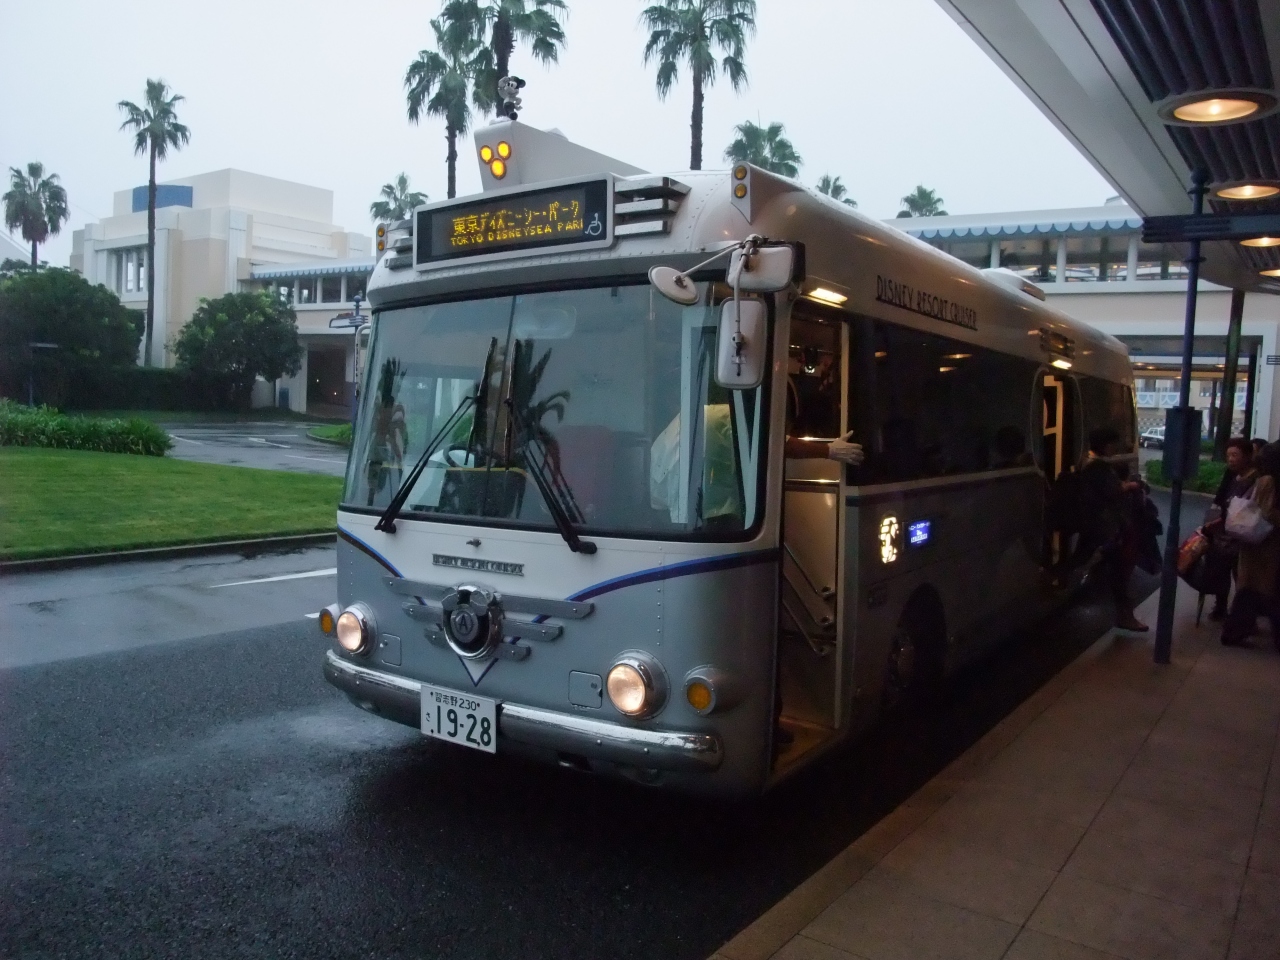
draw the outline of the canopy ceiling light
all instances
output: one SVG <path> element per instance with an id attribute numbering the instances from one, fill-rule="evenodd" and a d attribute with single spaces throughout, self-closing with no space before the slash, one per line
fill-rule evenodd
<path id="1" fill-rule="evenodd" d="M 1269 269 L 1260 271 L 1261 276 L 1280 278 L 1280 268 L 1273 269 Z"/>
<path id="2" fill-rule="evenodd" d="M 1275 247 L 1280 246 L 1280 237 L 1264 236 L 1239 241 L 1242 245 L 1252 247 Z"/>
<path id="3" fill-rule="evenodd" d="M 1268 198 L 1280 194 L 1280 183 L 1260 181 L 1236 182 L 1221 184 L 1214 188 L 1214 193 L 1220 198 L 1230 200 L 1254 200 Z"/>
<path id="4" fill-rule="evenodd" d="M 1275 111 L 1278 102 L 1275 94 L 1267 90 L 1248 88 L 1205 90 L 1172 97 L 1158 105 L 1158 113 L 1166 124 L 1188 126 L 1220 125 L 1258 119 Z"/>

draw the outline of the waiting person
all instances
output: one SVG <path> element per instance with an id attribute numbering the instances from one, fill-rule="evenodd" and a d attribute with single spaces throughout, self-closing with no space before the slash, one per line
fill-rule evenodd
<path id="1" fill-rule="evenodd" d="M 1254 437 L 1250 441 L 1252 448 L 1252 454 L 1254 459 L 1261 451 L 1263 447 L 1267 445 L 1268 441 L 1264 438 L 1258 437 Z"/>
<path id="2" fill-rule="evenodd" d="M 1248 496 L 1257 477 L 1253 464 L 1254 449 L 1252 443 L 1244 438 L 1234 438 L 1228 442 L 1226 450 L 1226 469 L 1213 501 L 1218 510 L 1218 517 L 1206 525 L 1203 531 L 1210 541 L 1206 582 L 1216 586 L 1215 603 L 1209 615 L 1211 620 L 1220 621 L 1225 619 L 1228 607 L 1228 598 L 1239 550 L 1239 542 L 1226 533 L 1224 522 L 1230 499 Z"/>
<path id="3" fill-rule="evenodd" d="M 1098 553 L 1117 608 L 1118 628 L 1143 633 L 1150 628 L 1134 617 L 1134 606 L 1129 594 L 1129 583 L 1137 560 L 1137 541 L 1130 495 L 1143 488 L 1139 480 L 1124 480 L 1107 458 L 1117 455 L 1120 439 L 1118 431 L 1111 427 L 1099 427 L 1090 432 L 1088 457 L 1077 480 L 1080 498 L 1081 534 L 1076 556 L 1088 558 Z"/>
<path id="4" fill-rule="evenodd" d="M 1259 615 L 1266 614 L 1271 622 L 1274 643 L 1280 648 L 1280 602 L 1277 597 L 1277 578 L 1280 574 L 1280 505 L 1277 501 L 1276 489 L 1277 477 L 1280 473 L 1280 443 L 1267 443 L 1253 460 L 1257 475 L 1250 495 L 1264 518 L 1274 529 L 1258 544 L 1240 543 L 1235 599 L 1223 625 L 1221 641 L 1226 646 L 1247 646 L 1246 638 L 1253 628 Z"/>

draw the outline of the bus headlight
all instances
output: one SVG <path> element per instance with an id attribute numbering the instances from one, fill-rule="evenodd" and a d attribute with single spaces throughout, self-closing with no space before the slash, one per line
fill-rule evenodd
<path id="1" fill-rule="evenodd" d="M 339 645 L 349 653 L 357 654 L 367 652 L 372 646 L 376 632 L 376 628 L 371 610 L 364 603 L 357 603 L 350 606 L 338 616 L 336 624 L 336 634 Z"/>
<path id="2" fill-rule="evenodd" d="M 606 688 L 611 702 L 618 711 L 629 717 L 642 718 L 651 716 L 659 711 L 665 703 L 667 692 L 666 676 L 660 664 L 649 654 L 638 651 L 629 651 L 619 657 L 607 673 Z"/>

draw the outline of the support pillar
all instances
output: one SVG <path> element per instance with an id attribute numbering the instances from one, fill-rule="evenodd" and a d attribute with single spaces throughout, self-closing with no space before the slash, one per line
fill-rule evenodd
<path id="1" fill-rule="evenodd" d="M 1180 542 L 1180 520 L 1184 479 L 1179 471 L 1170 481 L 1170 510 L 1166 528 L 1157 624 L 1153 657 L 1156 664 L 1171 663 L 1172 626 L 1178 578 L 1177 561 Z M 1188 416 L 1199 274 L 1201 258 L 1201 240 L 1190 241 L 1186 302 L 1179 388 L 1179 415 Z M 1200 216 L 1203 212 L 1208 174 L 1203 169 L 1192 172 L 1193 215 Z M 1181 442 L 1199 444 L 1200 437 L 1184 437 Z"/>
<path id="2" fill-rule="evenodd" d="M 1243 429 L 1244 436 L 1251 438 L 1254 434 L 1254 419 L 1257 382 L 1257 371 L 1259 346 L 1254 346 L 1251 350 L 1247 370 L 1246 398 Z"/>
<path id="3" fill-rule="evenodd" d="M 1213 460 L 1220 462 L 1225 461 L 1226 445 L 1231 436 L 1234 413 L 1234 400 L 1236 389 L 1243 309 L 1245 292 L 1241 290 L 1233 290 L 1230 308 L 1226 353 L 1223 376 L 1222 391 L 1213 450 Z M 1247 416 L 1244 436 L 1249 436 Z"/>

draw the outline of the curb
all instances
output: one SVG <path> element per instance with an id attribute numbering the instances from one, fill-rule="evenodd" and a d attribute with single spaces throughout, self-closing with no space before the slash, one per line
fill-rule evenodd
<path id="1" fill-rule="evenodd" d="M 346 449 L 350 449 L 350 444 L 339 440 L 331 439 L 316 435 L 313 431 L 308 430 L 306 436 L 312 440 L 329 445 L 340 447 Z"/>
<path id="2" fill-rule="evenodd" d="M 161 560 L 229 552 L 237 552 L 246 557 L 265 553 L 282 552 L 336 543 L 337 531 L 330 533 L 318 533 L 189 544 L 96 553 L 0 562 L 0 574 L 39 572 L 134 561 Z"/>

